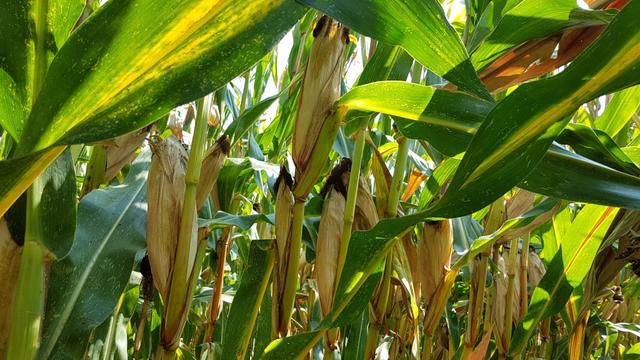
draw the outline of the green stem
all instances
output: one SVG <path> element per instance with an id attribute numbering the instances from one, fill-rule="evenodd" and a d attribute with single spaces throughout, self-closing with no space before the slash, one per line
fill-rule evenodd
<path id="1" fill-rule="evenodd" d="M 38 350 L 41 319 L 44 306 L 44 294 L 45 290 L 44 273 L 44 250 L 38 242 L 32 239 L 27 239 L 24 244 L 20 267 L 20 274 L 16 291 L 11 327 L 8 343 L 7 359 L 23 359 L 28 360 L 35 359 Z"/>
<path id="2" fill-rule="evenodd" d="M 207 133 L 208 115 L 207 109 L 211 106 L 211 95 L 197 101 L 198 114 L 196 118 L 193 139 L 185 179 L 186 185 L 175 262 L 171 278 L 169 293 L 165 311 L 165 317 L 163 327 L 162 345 L 170 352 L 174 353 L 178 346 L 180 337 L 185 323 L 188 310 L 185 306 L 190 300 L 188 280 L 192 269 L 189 269 L 189 259 L 193 227 L 193 223 L 196 219 L 196 192 L 201 170 Z"/>
<path id="3" fill-rule="evenodd" d="M 299 253 L 302 242 L 302 235 L 304 219 L 304 201 L 300 201 L 296 199 L 293 210 L 293 218 L 291 240 L 289 251 L 289 259 L 285 278 L 284 289 L 282 300 L 282 312 L 280 315 L 280 322 L 279 326 L 281 334 L 286 334 L 292 314 L 296 294 L 297 284 L 297 274 L 299 263 Z"/>
<path id="4" fill-rule="evenodd" d="M 21 258 L 20 273 L 16 290 L 11 328 L 8 342 L 7 359 L 35 359 L 39 344 L 40 327 L 44 306 L 44 296 L 46 287 L 45 278 L 45 261 L 46 251 L 40 243 L 41 228 L 37 214 L 39 205 L 40 194 L 42 190 L 37 184 L 37 179 L 27 193 L 27 205 L 25 242 Z M 34 6 L 33 21 L 35 30 L 34 45 L 34 61 L 31 106 L 34 105 L 47 71 L 47 49 L 46 45 L 47 27 L 48 0 L 38 0 Z M 8 143 L 5 139 L 3 151 L 9 151 Z"/>
<path id="5" fill-rule="evenodd" d="M 354 218 L 359 182 L 361 168 L 365 142 L 365 130 L 361 129 L 357 132 L 349 182 L 344 217 L 344 223 L 337 267 L 334 292 L 336 291 L 346 259 Z"/>

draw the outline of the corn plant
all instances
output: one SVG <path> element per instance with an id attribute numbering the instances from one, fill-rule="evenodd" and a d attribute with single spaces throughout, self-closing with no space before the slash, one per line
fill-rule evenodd
<path id="1" fill-rule="evenodd" d="M 0 0 L 0 329 L 0 359 L 636 359 L 640 354 L 640 29 L 640 0 L 264 0 L 260 1 L 146 0 Z"/>

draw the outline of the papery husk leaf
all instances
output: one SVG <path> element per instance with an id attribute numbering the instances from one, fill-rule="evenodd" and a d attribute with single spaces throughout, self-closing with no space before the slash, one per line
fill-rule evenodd
<path id="1" fill-rule="evenodd" d="M 218 176 L 230 149 L 230 145 L 229 138 L 223 134 L 209 150 L 205 153 L 201 169 L 201 172 L 196 191 L 196 206 L 199 210 L 203 206 L 207 197 L 213 188 L 217 180 Z"/>
<path id="2" fill-rule="evenodd" d="M 340 116 L 335 116 L 333 107 L 340 94 L 340 85 L 342 78 L 347 44 L 349 43 L 348 29 L 326 16 L 322 16 L 318 21 L 313 32 L 314 39 L 305 72 L 299 97 L 295 124 L 292 141 L 292 156 L 296 169 L 296 185 L 294 192 L 297 198 L 304 198 L 311 190 L 326 162 L 339 127 Z"/>
<path id="3" fill-rule="evenodd" d="M 276 197 L 275 204 L 275 215 L 276 257 L 273 273 L 272 300 L 272 321 L 275 325 L 280 323 L 281 306 L 290 254 L 288 253 L 290 245 L 293 216 L 294 198 L 291 189 L 293 180 L 283 165 L 280 170 L 280 175 L 276 181 L 275 188 Z M 272 329 L 272 337 L 277 337 L 277 328 Z"/>
<path id="4" fill-rule="evenodd" d="M 298 109 L 292 143 L 292 156 L 297 169 L 303 172 L 312 154 L 323 124 L 330 113 L 333 106 L 340 94 L 340 82 L 342 78 L 346 46 L 345 33 L 348 38 L 348 30 L 327 16 L 321 16 L 313 32 L 314 39 L 305 72 L 298 104 Z"/>
<path id="5" fill-rule="evenodd" d="M 546 269 L 543 262 L 538 255 L 534 250 L 530 250 L 528 254 L 528 258 L 527 277 L 531 293 L 535 289 L 546 272 Z"/>
<path id="6" fill-rule="evenodd" d="M 153 154 L 148 181 L 148 195 L 147 248 L 154 283 L 164 300 L 167 301 L 172 269 L 175 261 L 185 190 L 185 179 L 188 156 L 183 146 L 172 137 L 165 140 L 153 140 L 152 145 Z M 197 231 L 192 232 L 197 236 Z"/>
<path id="7" fill-rule="evenodd" d="M 364 179 L 360 177 L 358 185 L 354 218 L 353 231 L 357 231 L 362 230 L 362 231 L 369 230 L 378 223 L 379 219 L 377 209 L 372 196 Z"/>
<path id="8" fill-rule="evenodd" d="M 149 133 L 150 127 L 145 127 L 145 128 L 123 135 L 102 143 L 106 156 L 106 169 L 102 183 L 108 183 L 121 171 L 124 166 L 129 164 L 134 160 L 137 155 L 137 151 L 143 143 Z"/>
<path id="9" fill-rule="evenodd" d="M 420 260 L 421 274 L 421 295 L 427 304 L 430 302 L 436 291 L 436 289 L 446 274 L 446 270 L 450 265 L 453 242 L 453 230 L 451 222 L 449 219 L 440 221 L 428 222 L 424 224 L 422 236 L 418 243 L 418 255 Z"/>
<path id="10" fill-rule="evenodd" d="M 507 219 L 515 218 L 523 214 L 533 207 L 534 197 L 535 199 L 535 194 L 531 192 L 522 189 L 518 189 L 515 195 L 506 201 L 506 205 L 505 206 Z"/>
<path id="11" fill-rule="evenodd" d="M 330 189 L 324 202 L 318 232 L 316 251 L 316 266 L 315 266 L 319 297 L 323 315 L 327 315 L 330 311 L 332 307 L 335 290 L 335 282 L 337 274 L 338 261 L 344 225 L 345 197 L 335 189 Z"/>
<path id="12" fill-rule="evenodd" d="M 498 270 L 494 275 L 494 286 L 496 286 L 496 295 L 494 301 L 492 320 L 493 325 L 496 336 L 496 343 L 502 352 L 506 352 L 504 341 L 505 330 L 504 323 L 506 309 L 508 281 L 508 272 L 505 259 L 509 257 L 509 249 L 504 249 L 503 254 L 499 256 L 497 266 Z M 520 283 L 519 276 L 520 272 L 516 270 L 514 280 L 514 291 L 512 300 L 512 322 L 517 323 L 520 312 L 520 288 L 516 285 Z M 520 259 L 518 255 L 516 262 L 516 269 L 519 269 Z"/>

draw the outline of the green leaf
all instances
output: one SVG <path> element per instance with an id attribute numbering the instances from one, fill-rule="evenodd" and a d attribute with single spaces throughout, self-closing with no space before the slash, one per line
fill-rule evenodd
<path id="1" fill-rule="evenodd" d="M 579 124 L 569 124 L 557 138 L 558 142 L 569 145 L 579 154 L 615 169 L 637 176 L 640 175 L 640 169 L 617 145 L 605 132 L 598 130 L 594 130 L 587 126 Z"/>
<path id="2" fill-rule="evenodd" d="M 41 173 L 45 171 L 62 152 L 64 148 L 58 147 L 16 158 L 0 161 L 0 192 L 0 216 L 4 215 L 11 206 L 27 189 Z"/>
<path id="3" fill-rule="evenodd" d="M 264 222 L 272 224 L 275 224 L 273 215 L 268 216 L 263 214 L 241 215 L 235 215 L 220 211 L 216 213 L 213 219 L 200 219 L 198 226 L 199 227 L 207 226 L 212 227 L 235 226 L 243 230 L 249 230 L 256 222 Z"/>
<path id="4" fill-rule="evenodd" d="M 582 104 L 616 88 L 633 85 L 640 82 L 640 29 L 637 25 L 636 15 L 640 9 L 640 2 L 631 2 L 619 13 L 599 39 L 564 71 L 560 75 L 521 86 L 494 107 L 475 135 L 447 191 L 438 205 L 438 214 L 449 217 L 459 216 L 468 213 L 467 204 L 473 211 L 484 207 L 516 185 L 535 169 L 554 139 L 569 121 L 569 116 Z M 608 71 L 614 65 L 618 71 Z"/>
<path id="5" fill-rule="evenodd" d="M 550 2 L 542 2 L 535 0 L 525 0 L 520 2 L 501 16 L 494 28 L 490 29 L 483 28 L 476 36 L 475 32 L 470 43 L 470 49 L 474 50 L 471 56 L 472 62 L 478 71 L 483 70 L 499 57 L 511 49 L 529 40 L 545 38 L 570 27 L 599 25 L 608 23 L 615 13 L 602 11 L 586 10 L 580 8 L 575 0 L 557 0 Z M 487 10 L 487 21 L 493 14 L 493 6 Z"/>
<path id="6" fill-rule="evenodd" d="M 579 202 L 583 202 L 634 209 L 640 209 L 640 177 L 633 176 L 616 170 L 567 151 L 557 146 L 553 146 L 532 173 L 517 185 L 522 188 L 545 195 Z"/>
<path id="7" fill-rule="evenodd" d="M 606 107 L 603 113 L 595 122 L 595 127 L 606 133 L 611 137 L 615 137 L 619 132 L 625 128 L 632 116 L 637 111 L 640 106 L 640 86 L 634 86 L 616 93 Z"/>
<path id="8" fill-rule="evenodd" d="M 582 209 L 561 240 L 559 250 L 551 261 L 544 276 L 532 294 L 528 311 L 520 325 L 514 337 L 509 351 L 512 355 L 521 352 L 541 320 L 561 311 L 571 296 L 573 289 L 580 285 L 587 274 L 610 225 L 614 219 L 618 209 L 611 208 L 595 205 L 587 205 Z"/>
<path id="9" fill-rule="evenodd" d="M 24 108 L 24 114 L 31 108 L 35 95 L 34 83 L 38 81 L 35 74 L 39 66 L 46 67 L 56 52 L 65 42 L 84 7 L 84 0 L 53 0 L 47 1 L 25 0 L 0 0 L 0 6 L 3 10 L 0 14 L 0 70 L 4 70 L 13 80 L 15 84 L 15 92 Z M 11 115 L 0 106 L 0 118 Z M 0 78 L 0 89 L 4 85 Z"/>
<path id="10" fill-rule="evenodd" d="M 409 138 L 426 140 L 438 150 L 449 156 L 455 156 L 466 149 L 483 120 L 493 108 L 493 104 L 461 93 L 438 90 L 421 85 L 402 82 L 377 82 L 353 88 L 338 101 L 337 106 L 343 105 L 353 110 L 379 112 L 396 116 L 396 123 L 400 131 Z M 528 190 L 542 194 L 574 201 L 589 202 L 619 207 L 640 208 L 640 178 L 632 176 L 569 152 L 558 146 L 552 146 L 544 155 L 532 172 L 517 185 Z M 472 213 L 477 207 L 473 203 L 460 204 L 460 212 Z M 425 205 L 426 199 L 419 204 Z"/>
<path id="11" fill-rule="evenodd" d="M 33 223 L 39 227 L 40 239 L 41 243 L 59 260 L 69 253 L 74 242 L 74 236 L 76 225 L 76 179 L 71 151 L 67 149 L 53 163 L 34 183 L 32 189 L 33 201 L 38 204 L 36 211 L 37 220 Z"/>
<path id="12" fill-rule="evenodd" d="M 209 93 L 232 79 L 262 58 L 303 14 L 304 8 L 293 1 L 277 0 L 266 2 L 224 0 L 219 2 L 183 0 L 159 3 L 153 0 L 111 0 L 99 9 L 62 47 L 51 64 L 42 90 L 27 122 L 20 146 L 23 153 L 46 148 L 53 145 L 89 142 L 113 137 L 145 126 L 175 107 Z"/>
<path id="13" fill-rule="evenodd" d="M 267 240 L 253 240 L 250 245 L 248 266 L 244 271 L 238 288 L 233 300 L 225 329 L 222 347 L 222 358 L 234 359 L 243 359 L 247 351 L 253 330 L 263 298 L 268 286 L 274 264 L 275 252 L 271 246 L 273 241 Z"/>
<path id="14" fill-rule="evenodd" d="M 247 110 L 230 125 L 224 133 L 229 136 L 232 144 L 240 140 L 254 125 L 259 118 L 279 97 L 279 94 L 265 99 L 256 104 Z"/>
<path id="15" fill-rule="evenodd" d="M 23 124 L 26 117 L 25 110 L 16 85 L 12 78 L 4 70 L 0 69 L 0 127 L 6 130 L 16 142 L 21 136 Z"/>
<path id="16" fill-rule="evenodd" d="M 472 66 L 462 42 L 453 28 L 448 22 L 438 0 L 406 0 L 402 1 L 374 0 L 301 0 L 306 4 L 321 11 L 356 31 L 391 45 L 397 45 L 403 48 L 420 63 L 434 72 L 455 84 L 461 89 L 487 99 L 491 98 Z"/>
<path id="17" fill-rule="evenodd" d="M 88 337 L 89 333 L 111 315 L 122 292 L 126 287 L 133 266 L 135 254 L 145 246 L 146 228 L 146 180 L 150 162 L 151 152 L 147 147 L 133 164 L 124 184 L 96 190 L 84 197 L 79 205 L 75 244 L 67 257 L 60 261 L 54 263 L 51 269 L 47 302 L 40 354 L 40 358 L 54 357 L 77 358 L 77 354 L 67 354 L 68 348 L 74 348 L 73 343 Z"/>

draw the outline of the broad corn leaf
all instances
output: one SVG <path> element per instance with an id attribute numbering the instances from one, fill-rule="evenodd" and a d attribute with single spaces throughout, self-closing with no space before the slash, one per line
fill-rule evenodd
<path id="1" fill-rule="evenodd" d="M 154 121 L 174 107 L 213 91 L 250 67 L 268 52 L 304 12 L 304 8 L 292 1 L 284 0 L 254 1 L 178 1 L 158 3 L 152 0 L 113 0 L 108 2 L 69 38 L 53 60 L 38 99 L 22 131 L 11 131 L 15 134 L 22 133 L 19 146 L 20 159 L 0 162 L 3 176 L 0 183 L 0 214 L 4 213 L 15 200 L 56 157 L 62 149 L 46 151 L 47 156 L 39 159 L 31 153 L 62 143 L 66 144 L 89 142 L 110 138 L 142 127 Z M 136 32 L 129 29 L 145 29 Z"/>
<path id="2" fill-rule="evenodd" d="M 151 0 L 114 0 L 108 2 L 75 33 L 60 50 L 53 61 L 38 99 L 26 124 L 20 150 L 26 152 L 42 149 L 56 144 L 89 142 L 116 136 L 145 126 L 174 107 L 209 93 L 232 79 L 263 57 L 298 19 L 305 9 L 292 1 L 281 0 L 259 1 L 186 1 L 159 2 Z"/>
<path id="3" fill-rule="evenodd" d="M 147 148 L 132 166 L 131 171 L 123 184 L 93 191 L 82 199 L 78 208 L 78 220 L 75 235 L 75 244 L 68 256 L 52 265 L 50 276 L 50 287 L 48 292 L 46 313 L 39 358 L 80 358 L 84 349 L 77 339 L 86 339 L 92 330 L 99 325 L 111 314 L 127 284 L 133 266 L 136 253 L 145 247 L 146 201 L 146 180 L 152 152 Z"/>
<path id="4" fill-rule="evenodd" d="M 338 101 L 337 106 L 344 106 L 351 110 L 385 113 L 396 117 L 396 122 L 401 132 L 409 138 L 426 140 L 441 152 L 449 156 L 455 156 L 465 151 L 484 119 L 495 107 L 493 103 L 472 97 L 463 93 L 436 89 L 421 85 L 395 81 L 373 83 L 353 88 Z M 589 202 L 619 207 L 640 208 L 640 178 L 609 167 L 587 158 L 572 153 L 558 146 L 551 146 L 534 169 L 523 179 L 517 185 L 533 192 L 574 201 Z M 460 211 L 473 212 L 484 200 L 479 198 L 474 202 L 458 204 Z"/>

